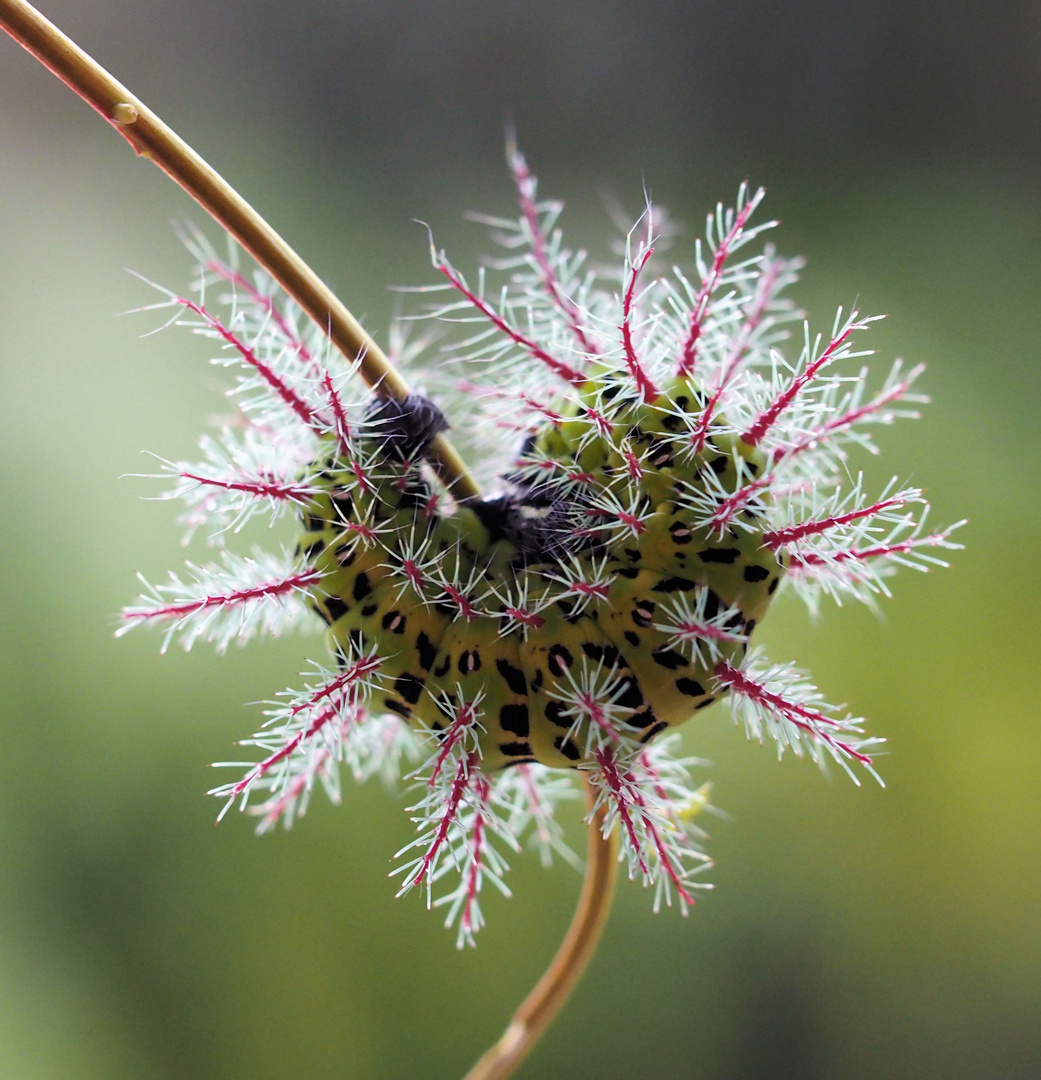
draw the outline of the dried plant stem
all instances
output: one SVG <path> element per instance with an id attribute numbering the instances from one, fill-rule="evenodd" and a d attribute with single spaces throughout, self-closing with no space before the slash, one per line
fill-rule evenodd
<path id="1" fill-rule="evenodd" d="M 618 846 L 617 831 L 612 831 L 605 839 L 603 830 L 606 806 L 594 812 L 588 828 L 588 853 L 586 871 L 579 903 L 566 936 L 548 969 L 515 1013 L 502 1037 L 489 1049 L 466 1075 L 465 1080 L 503 1080 L 512 1075 L 537 1043 L 566 1001 L 583 973 L 597 946 L 611 906 L 618 868 Z M 588 808 L 593 811 L 596 795 L 590 780 L 583 776 Z"/>
<path id="2" fill-rule="evenodd" d="M 258 213 L 234 189 L 159 118 L 72 41 L 24 0 L 0 0 L 0 26 L 115 127 L 139 154 L 153 161 L 230 233 L 329 336 L 334 345 L 358 367 L 366 383 L 380 394 L 402 400 L 410 389 L 383 352 L 326 285 Z M 441 479 L 458 500 L 479 498 L 479 489 L 452 444 L 440 435 L 430 445 L 428 454 Z"/>
<path id="3" fill-rule="evenodd" d="M 380 394 L 402 400 L 410 389 L 382 351 L 339 300 L 283 239 L 226 181 L 160 119 L 72 41 L 24 0 L 0 0 L 0 26 L 105 118 L 139 154 L 154 162 L 230 233 L 329 336 L 334 345 L 357 366 L 365 382 Z M 617 872 L 617 835 L 603 836 L 604 810 L 595 812 L 589 827 L 589 853 L 582 894 L 569 931 L 549 968 L 516 1012 L 503 1036 L 467 1074 L 466 1080 L 500 1080 L 511 1075 L 528 1054 L 568 998 L 594 952 L 609 911 Z M 444 436 L 437 436 L 427 452 L 441 479 L 458 500 L 477 498 L 481 492 L 456 451 Z M 594 793 L 588 778 L 585 782 L 588 805 L 593 809 Z"/>

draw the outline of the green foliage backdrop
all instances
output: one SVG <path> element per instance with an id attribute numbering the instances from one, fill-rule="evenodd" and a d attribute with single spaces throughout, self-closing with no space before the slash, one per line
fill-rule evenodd
<path id="1" fill-rule="evenodd" d="M 1041 1073 L 1041 794 L 1039 576 L 1039 147 L 1025 120 L 1037 110 L 1040 25 L 1029 4 L 952 5 L 942 27 L 918 4 L 645 5 L 642 20 L 615 3 L 409 5 L 61 2 L 48 12 L 224 171 L 381 335 L 395 303 L 386 284 L 430 281 L 419 216 L 463 263 L 488 247 L 461 212 L 509 208 L 501 131 L 510 111 L 545 191 L 568 199 L 571 240 L 605 244 L 604 189 L 638 213 L 645 185 L 695 232 L 715 198 L 730 198 L 744 175 L 767 185 L 781 250 L 810 258 L 800 300 L 823 327 L 840 301 L 891 316 L 869 336 L 883 355 L 928 362 L 926 418 L 884 434 L 885 459 L 864 469 L 926 486 L 939 523 L 970 517 L 953 570 L 899 578 L 883 617 L 832 608 L 811 628 L 795 604 L 779 604 L 762 629 L 772 655 L 806 664 L 830 698 L 845 699 L 891 742 L 880 764 L 888 790 L 863 789 L 746 743 L 715 707 L 684 731 L 690 750 L 713 759 L 714 799 L 733 819 L 712 825 L 715 889 L 688 918 L 651 914 L 648 897 L 623 883 L 603 948 L 579 991 L 523 1077 L 1028 1079 Z M 0 1075 L 17 1080 L 461 1076 L 544 965 L 566 925 L 579 883 L 572 871 L 519 864 L 510 903 L 491 900 L 479 949 L 462 954 L 416 897 L 394 902 L 387 857 L 409 836 L 400 798 L 350 786 L 339 809 L 319 798 L 297 829 L 256 840 L 237 815 L 214 828 L 205 763 L 230 756 L 257 716 L 244 706 L 290 683 L 319 640 L 293 638 L 225 656 L 158 652 L 147 633 L 113 642 L 114 613 L 135 594 L 134 570 L 158 577 L 181 558 L 170 504 L 139 501 L 157 489 L 120 474 L 151 471 L 140 450 L 188 456 L 222 389 L 199 344 L 174 331 L 142 339 L 149 316 L 111 317 L 152 299 L 126 266 L 177 288 L 190 270 L 168 224 L 197 211 L 6 39 L 0 53 Z"/>

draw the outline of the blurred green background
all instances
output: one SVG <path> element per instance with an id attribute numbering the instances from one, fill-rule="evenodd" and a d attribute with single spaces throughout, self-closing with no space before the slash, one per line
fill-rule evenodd
<path id="1" fill-rule="evenodd" d="M 638 213 L 644 186 L 688 225 L 683 258 L 708 209 L 746 177 L 768 186 L 781 250 L 810 258 L 799 300 L 826 329 L 839 302 L 891 316 L 869 336 L 882 357 L 928 362 L 926 417 L 883 433 L 884 458 L 865 466 L 878 486 L 892 474 L 928 488 L 938 524 L 969 516 L 952 570 L 900 577 L 883 618 L 832 606 L 815 628 L 795 601 L 780 602 L 761 632 L 772 656 L 808 665 L 829 698 L 847 701 L 891 742 L 880 765 L 889 789 L 862 788 L 746 742 L 719 708 L 686 729 L 688 748 L 713 760 L 714 799 L 732 818 L 712 825 L 715 888 L 688 918 L 651 914 L 649 896 L 623 882 L 602 948 L 573 1000 L 520 1076 L 805 1080 L 891 1077 L 1025 1080 L 1041 1076 L 1041 742 L 1039 738 L 1039 398 L 1041 10 L 1035 2 L 689 2 L 234 0 L 52 0 L 44 9 L 182 133 L 260 208 L 380 336 L 396 303 L 386 285 L 431 281 L 420 218 L 465 268 L 490 247 L 464 210 L 509 211 L 502 129 L 511 116 L 544 191 L 567 199 L 570 241 L 604 249 L 606 193 Z M 141 339 L 151 317 L 112 317 L 153 297 L 124 267 L 181 288 L 191 269 L 169 222 L 201 214 L 35 62 L 0 39 L 0 731 L 0 1076 L 12 1080 L 458 1077 L 495 1036 L 560 939 L 579 887 L 576 874 L 516 859 L 510 903 L 490 895 L 479 949 L 462 953 L 416 896 L 395 903 L 387 859 L 411 835 L 399 798 L 349 786 L 339 809 L 319 797 L 299 827 L 258 840 L 237 815 L 215 828 L 206 769 L 256 724 L 254 702 L 293 682 L 320 638 L 292 638 L 215 658 L 204 649 L 157 658 L 159 639 L 144 632 L 114 643 L 115 612 L 136 594 L 135 570 L 159 578 L 183 559 L 171 504 L 151 501 L 144 450 L 189 457 L 222 389 L 199 344 L 175 331 Z"/>

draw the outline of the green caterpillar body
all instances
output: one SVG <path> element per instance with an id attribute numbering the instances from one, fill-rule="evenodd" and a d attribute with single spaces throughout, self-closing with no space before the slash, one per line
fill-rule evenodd
<path id="1" fill-rule="evenodd" d="M 777 555 L 764 545 L 756 508 L 743 509 L 742 527 L 720 531 L 697 524 L 690 494 L 736 490 L 743 478 L 758 476 L 767 465 L 763 454 L 715 423 L 699 454 L 690 451 L 682 436 L 693 429 L 704 403 L 698 391 L 680 379 L 649 403 L 618 398 L 618 383 L 607 376 L 589 379 L 561 422 L 540 427 L 522 455 L 517 497 L 439 514 L 417 468 L 385 449 L 378 426 L 361 433 L 371 465 L 364 480 L 332 443 L 320 467 L 320 492 L 305 509 L 299 550 L 322 574 L 321 593 L 310 602 L 328 624 L 332 644 L 342 664 L 373 651 L 381 658 L 379 687 L 369 708 L 393 712 L 417 726 L 444 733 L 456 723 L 475 723 L 484 770 L 532 761 L 570 768 L 591 761 L 599 734 L 613 730 L 645 742 L 716 700 L 714 669 L 719 660 L 739 659 L 785 570 Z M 675 606 L 698 602 L 704 619 L 727 611 L 727 634 L 711 644 L 677 645 Z M 619 519 L 603 512 L 604 492 L 616 496 L 624 511 Z"/>

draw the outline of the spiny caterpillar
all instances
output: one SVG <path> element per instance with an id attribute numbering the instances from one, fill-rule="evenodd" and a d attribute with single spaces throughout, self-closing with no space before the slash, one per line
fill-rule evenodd
<path id="1" fill-rule="evenodd" d="M 321 332 L 262 274 L 247 275 L 196 235 L 189 240 L 200 267 L 196 299 L 163 291 L 174 320 L 221 344 L 220 364 L 237 368 L 237 417 L 204 443 L 206 461 L 165 464 L 192 529 L 204 524 L 218 547 L 257 512 L 298 518 L 296 548 L 281 555 L 223 556 L 150 590 L 124 617 L 126 626 L 158 622 L 189 645 L 201 637 L 221 647 L 281 628 L 287 615 L 324 619 L 334 658 L 267 706 L 265 725 L 249 740 L 262 756 L 212 793 L 259 816 L 261 829 L 300 816 L 316 784 L 338 798 L 340 771 L 414 780 L 416 838 L 401 851 L 402 890 L 457 879 L 441 897 L 464 942 L 481 926 L 480 882 L 491 879 L 504 892 L 505 855 L 526 840 L 543 854 L 568 853 L 554 812 L 579 770 L 619 835 L 630 875 L 654 887 L 655 902 L 689 904 L 706 861 L 694 815 L 706 802 L 673 733 L 658 738 L 724 695 L 749 737 L 854 771 L 873 768 L 862 720 L 828 704 L 794 665 L 769 663 L 749 642 L 780 585 L 800 594 L 815 611 L 824 595 L 873 603 L 898 565 L 944 565 L 932 550 L 953 547 L 947 531 L 926 532 L 922 491 L 893 483 L 871 498 L 858 478 L 845 490 L 851 447 L 875 451 L 869 429 L 915 413 L 914 378 L 898 361 L 880 387 L 869 393 L 866 369 L 841 370 L 854 357 L 853 335 L 873 321 L 839 311 L 830 336 L 809 334 L 791 360 L 779 351 L 799 313 L 783 296 L 801 265 L 774 252 L 737 255 L 767 227 L 749 223 L 762 194 L 742 187 L 734 209 L 717 208 L 695 250 L 695 276 L 657 268 L 651 257 L 667 229 L 657 208 L 647 206 L 644 241 L 628 236 L 619 271 L 597 269 L 562 243 L 558 203 L 540 201 L 523 157 L 511 151 L 520 217 L 486 219 L 508 254 L 489 269 L 505 277 L 494 302 L 483 270 L 475 287 L 432 247 L 433 262 L 451 298 L 425 314 L 465 330 L 431 361 L 431 342 L 394 330 L 388 353 L 418 392 L 393 400 L 359 387 L 358 367 L 329 350 Z M 439 488 L 424 454 L 448 425 L 486 496 L 457 504 Z"/>
<path id="2" fill-rule="evenodd" d="M 713 419 L 696 448 L 690 438 L 705 410 L 707 395 L 692 379 L 678 378 L 667 389 L 641 399 L 616 371 L 606 370 L 585 380 L 565 416 L 531 435 L 516 465 L 512 494 L 442 514 L 417 464 L 424 440 L 444 425 L 426 399 L 377 405 L 344 456 L 334 444 L 319 471 L 325 490 L 305 508 L 299 550 L 321 574 L 320 588 L 309 601 L 330 626 L 331 641 L 344 666 L 371 652 L 379 655 L 385 684 L 374 704 L 447 738 L 463 717 L 482 728 L 478 741 L 482 770 L 533 760 L 555 768 L 594 763 L 593 752 L 611 728 L 646 742 L 668 727 L 681 724 L 718 697 L 717 666 L 738 664 L 783 575 L 783 559 L 763 542 L 765 512 L 749 503 L 721 530 L 703 522 L 699 508 L 714 489 L 737 490 L 766 470 L 764 454 L 732 432 L 723 418 Z M 677 646 L 675 629 L 684 623 L 704 628 Z M 606 498 L 620 507 L 610 519 L 599 507 Z"/>

